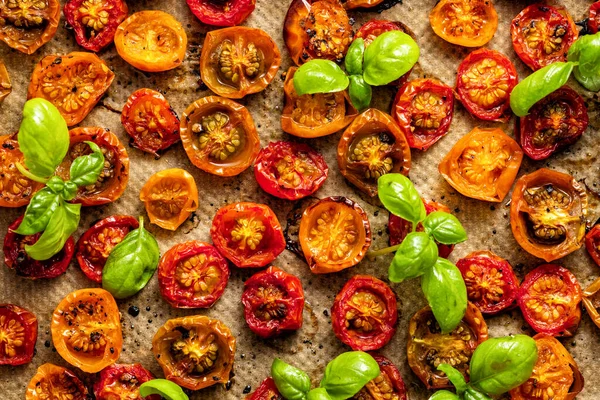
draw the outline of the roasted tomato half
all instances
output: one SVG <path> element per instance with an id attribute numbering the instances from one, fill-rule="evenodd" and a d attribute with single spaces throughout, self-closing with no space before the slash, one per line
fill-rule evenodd
<path id="1" fill-rule="evenodd" d="M 580 248 L 584 242 L 585 228 L 585 218 L 587 211 L 587 195 L 583 185 L 567 174 L 543 168 L 524 176 L 518 180 L 512 195 L 510 217 L 512 232 L 519 245 L 529 253 L 548 262 L 561 258 Z"/>
<path id="2" fill-rule="evenodd" d="M 384 0 L 341 0 L 342 3 L 347 10 L 358 9 L 362 9 L 374 7 L 384 2 Z"/>
<path id="3" fill-rule="evenodd" d="M 109 203 L 119 199 L 125 190 L 129 179 L 129 158 L 126 149 L 115 134 L 104 128 L 96 127 L 84 127 L 70 130 L 70 145 L 68 153 L 57 169 L 57 175 L 65 180 L 69 179 L 71 165 L 76 158 L 93 152 L 85 141 L 92 141 L 100 147 L 104 156 L 104 167 L 96 183 L 88 186 L 80 187 L 74 201 L 85 206 L 94 206 Z"/>
<path id="4" fill-rule="evenodd" d="M 72 52 L 65 56 L 55 55 L 45 56 L 36 66 L 32 75 L 27 94 L 27 99 L 36 98 L 44 98 L 55 105 L 69 126 L 79 124 L 91 111 L 110 86 L 115 76 L 106 63 L 93 53 L 83 52 Z"/>
<path id="5" fill-rule="evenodd" d="M 203 82 L 214 92 L 219 95 L 227 98 L 240 99 L 247 95 L 263 91 L 274 78 L 281 64 L 281 57 L 278 47 L 271 37 L 264 31 L 260 29 L 247 27 L 231 27 L 208 32 L 203 44 L 200 62 L 200 69 Z"/>
<path id="6" fill-rule="evenodd" d="M 578 140 L 588 126 L 589 119 L 584 99 L 576 92 L 567 86 L 563 86 L 538 102 L 531 109 L 528 115 L 517 120 L 521 146 L 526 155 L 535 160 L 543 160 L 562 148 L 573 143 Z"/>
<path id="7" fill-rule="evenodd" d="M 589 287 L 584 290 L 582 300 L 588 314 L 594 323 L 600 328 L 600 278 L 597 278 Z"/>
<path id="8" fill-rule="evenodd" d="M 523 153 L 519 145 L 499 128 L 474 128 L 471 132 L 461 138 L 444 158 L 438 167 L 439 172 L 452 187 L 466 197 L 492 202 L 502 202 L 512 186 L 521 165 Z"/>
<path id="9" fill-rule="evenodd" d="M 171 15 L 165 12 L 157 10 L 145 10 L 134 13 L 119 25 L 114 36 L 114 40 L 117 52 L 127 63 L 140 70 L 148 72 L 160 72 L 170 70 L 179 66 L 184 60 L 187 48 L 187 36 L 181 23 Z"/>
<path id="10" fill-rule="evenodd" d="M 169 320 L 157 331 L 152 341 L 152 350 L 166 378 L 185 388 L 197 390 L 219 383 L 224 385 L 230 378 L 234 360 L 236 345 L 236 340 L 227 326 L 219 320 L 197 315 Z"/>
<path id="11" fill-rule="evenodd" d="M 586 249 L 588 253 L 592 258 L 597 265 L 600 266 L 600 224 L 597 224 L 586 234 L 585 239 L 585 243 Z"/>
<path id="12" fill-rule="evenodd" d="M 578 37 L 578 31 L 571 17 L 565 8 L 552 6 L 544 3 L 537 3 L 527 7 L 514 18 L 511 25 L 511 35 L 514 50 L 522 61 L 534 71 L 555 62 L 566 61 L 567 52 L 572 44 Z"/>
<path id="13" fill-rule="evenodd" d="M 338 62 L 342 61 L 353 39 L 353 30 L 348 16 L 340 0 L 293 0 L 290 5 L 284 21 L 284 40 L 292 59 L 296 65 L 300 65 L 312 59 L 327 59 Z"/>
<path id="14" fill-rule="evenodd" d="M 388 228 L 389 232 L 389 242 L 390 246 L 395 246 L 401 243 L 404 239 L 412 230 L 412 223 L 397 216 L 390 213 L 389 216 Z M 433 201 L 429 201 L 422 199 L 426 209 L 427 215 L 435 211 L 442 211 L 447 213 L 451 213 L 451 210 L 446 206 L 440 203 Z M 439 257 L 447 258 L 454 248 L 454 245 L 446 245 L 436 242 L 437 244 Z M 417 226 L 416 230 L 420 232 L 424 230 L 423 226 L 420 222 Z"/>
<path id="15" fill-rule="evenodd" d="M 222 255 L 240 268 L 263 267 L 273 261 L 285 248 L 285 241 L 280 223 L 272 209 L 265 205 L 247 202 L 240 202 L 224 206 L 218 210 L 213 219 L 210 233 L 214 244 Z"/>
<path id="16" fill-rule="evenodd" d="M 79 378 L 69 370 L 59 366 L 49 363 L 41 365 L 38 369 L 36 373 L 29 383 L 26 389 L 25 400 L 47 400 L 51 399 L 88 400 L 88 390 Z"/>
<path id="17" fill-rule="evenodd" d="M 52 337 L 54 346 L 63 359 L 85 372 L 92 373 L 98 372 L 117 361 L 120 354 L 123 342 L 120 319 L 120 314 L 115 300 L 109 292 L 100 288 L 75 290 L 61 301 L 53 313 L 51 325 Z"/>
<path id="18" fill-rule="evenodd" d="M 25 245 L 32 245 L 38 241 L 41 233 L 26 236 L 18 234 L 12 231 L 17 229 L 23 220 L 23 215 L 14 221 L 8 228 L 8 231 L 4 239 L 3 251 L 5 264 L 11 269 L 15 269 L 16 275 L 30 279 L 46 279 L 55 278 L 63 274 L 68 267 L 73 256 L 75 246 L 73 237 L 70 237 L 66 242 L 62 250 L 47 260 L 41 261 L 35 260 L 28 255 L 25 250 Z"/>
<path id="19" fill-rule="evenodd" d="M 486 44 L 493 38 L 498 26 L 498 16 L 493 3 L 491 0 L 440 0 L 432 10 L 429 15 L 429 20 L 433 30 L 438 36 L 450 43 L 467 47 L 480 47 Z"/>
<path id="20" fill-rule="evenodd" d="M 520 386 L 510 391 L 511 400 L 574 400 L 579 393 L 583 390 L 584 380 L 575 361 L 563 345 L 555 338 L 549 335 L 540 333 L 534 336 L 538 351 L 538 358 L 534 367 L 532 375 L 527 381 Z"/>
<path id="21" fill-rule="evenodd" d="M 0 104 L 12 91 L 12 86 L 9 74 L 3 61 L 0 59 Z"/>
<path id="22" fill-rule="evenodd" d="M 512 62 L 503 54 L 497 51 L 483 48 L 471 52 L 458 67 L 456 90 L 460 101 L 471 114 L 482 120 L 507 122 L 510 116 L 510 94 L 518 82 L 517 72 Z"/>
<path id="23" fill-rule="evenodd" d="M 26 0 L 6 0 L 0 3 L 0 19 L 2 22 L 0 28 L 0 40 L 4 41 L 7 45 L 17 50 L 26 54 L 31 54 L 52 39 L 56 33 L 60 18 L 60 0 L 40 0 L 36 1 Z"/>
<path id="24" fill-rule="evenodd" d="M 122 111 L 121 118 L 121 122 L 131 139 L 130 143 L 135 147 L 158 157 L 158 152 L 165 150 L 172 145 L 180 140 L 179 130 L 180 128 L 180 122 L 176 113 L 161 93 L 151 89 L 144 88 L 136 91 L 129 97 Z"/>
<path id="25" fill-rule="evenodd" d="M 598 32 L 600 25 L 600 0 L 590 5 L 588 21 L 588 29 L 591 34 L 594 34 Z"/>
<path id="26" fill-rule="evenodd" d="M 140 192 L 140 200 L 145 203 L 145 207 L 151 222 L 159 226 L 164 229 L 175 231 L 198 207 L 198 190 L 193 176 L 183 169 L 177 168 L 173 168 L 160 171 L 151 176 L 142 188 Z"/>
<path id="27" fill-rule="evenodd" d="M 180 135 L 185 150 L 191 162 L 197 167 L 208 173 L 221 176 L 235 176 L 247 169 L 252 163 L 258 154 L 260 146 L 258 134 L 252 117 L 246 107 L 229 99 L 215 96 L 208 96 L 200 99 L 191 104 L 185 111 L 181 120 Z"/>
<path id="28" fill-rule="evenodd" d="M 153 375 L 140 364 L 114 364 L 102 370 L 100 374 L 99 379 L 94 385 L 94 393 L 96 400 L 160 400 L 162 396 L 156 395 L 152 395 L 142 398 L 139 392 L 139 387 L 144 383 L 150 380 L 154 379 Z"/>
<path id="29" fill-rule="evenodd" d="M 400 173 L 408 176 L 411 164 L 411 156 L 409 144 L 403 131 L 393 120 L 390 115 L 376 109 L 370 108 L 359 115 L 345 131 L 339 141 L 337 151 L 338 168 L 343 176 L 362 191 L 372 197 L 377 196 L 377 181 L 379 177 L 388 173 Z"/>
<path id="30" fill-rule="evenodd" d="M 258 388 L 252 393 L 246 396 L 244 400 L 284 400 L 283 396 L 279 392 L 272 377 L 268 377 L 262 381 Z"/>
<path id="31" fill-rule="evenodd" d="M 377 278 L 367 275 L 355 275 L 348 281 L 336 296 L 331 312 L 333 330 L 337 338 L 354 350 L 361 351 L 377 350 L 386 345 L 396 332 L 397 318 L 397 302 L 395 294 L 387 284 Z"/>
<path id="32" fill-rule="evenodd" d="M 379 376 L 369 382 L 355 395 L 350 400 L 407 400 L 407 391 L 399 370 L 390 360 L 383 356 L 378 354 L 373 353 L 371 354 L 379 365 L 380 371 Z"/>
<path id="33" fill-rule="evenodd" d="M 560 266 L 552 264 L 544 264 L 531 271 L 525 278 L 518 293 L 518 303 L 525 319 L 536 332 L 565 337 L 572 336 L 579 326 L 581 315 L 581 307 L 582 293 L 581 288 L 574 275 L 566 269 Z"/>
<path id="34" fill-rule="evenodd" d="M 38 333 L 38 322 L 36 316 L 31 312 L 21 307 L 11 304 L 0 304 L 0 365 L 8 365 L 15 366 L 30 363 L 33 357 Z"/>
<path id="35" fill-rule="evenodd" d="M 452 88 L 435 79 L 428 78 L 412 80 L 400 88 L 396 95 L 392 108 L 392 114 L 395 121 L 402 129 L 405 134 L 410 147 L 425 151 L 440 139 L 447 134 L 453 117 L 454 109 L 454 94 Z"/>
<path id="36" fill-rule="evenodd" d="M 430 308 L 426 307 L 417 312 L 410 321 L 407 347 L 408 363 L 414 373 L 418 376 L 428 389 L 437 389 L 453 387 L 445 374 L 436 368 L 442 363 L 447 363 L 460 371 L 468 381 L 470 359 L 477 346 L 488 338 L 488 329 L 481 312 L 474 304 L 469 302 L 465 316 L 455 330 L 448 334 L 443 334 Z"/>
<path id="37" fill-rule="evenodd" d="M 190 241 L 173 246 L 163 255 L 158 265 L 158 279 L 162 297 L 175 308 L 209 308 L 221 297 L 227 285 L 230 274 L 227 262 L 217 249 L 209 244 L 198 241 Z"/>
<path id="38" fill-rule="evenodd" d="M 317 274 L 337 272 L 358 264 L 364 257 L 371 244 L 371 231 L 368 218 L 364 210 L 355 202 L 344 197 L 327 197 L 305 209 L 301 218 L 299 232 L 299 239 L 303 254 L 312 272 Z"/>
<path id="39" fill-rule="evenodd" d="M 43 187 L 43 184 L 31 180 L 20 173 L 16 167 L 16 163 L 24 163 L 24 156 L 20 150 L 16 135 L 6 135 L 0 136 L 0 207 L 19 207 L 27 205 L 30 201 L 33 194 Z"/>
<path id="40" fill-rule="evenodd" d="M 64 7 L 64 13 L 68 23 L 74 30 L 77 42 L 81 46 L 88 50 L 97 52 L 112 43 L 118 26 L 128 16 L 128 8 L 126 3 L 122 0 L 68 0 Z"/>
<path id="41" fill-rule="evenodd" d="M 296 200 L 314 194 L 324 183 L 328 174 L 328 167 L 322 155 L 311 147 L 305 144 L 280 141 L 273 142 L 261 149 L 254 165 L 254 173 L 259 186 L 268 193 L 279 198 L 290 200 Z"/>
<path id="42" fill-rule="evenodd" d="M 76 245 L 76 255 L 79 266 L 88 278 L 98 283 L 102 283 L 102 272 L 108 257 L 116 245 L 120 243 L 130 231 L 138 228 L 139 224 L 137 220 L 131 216 L 119 215 L 115 215 L 103 219 L 97 222 L 91 227 L 81 236 Z"/>
<path id="43" fill-rule="evenodd" d="M 204 24 L 216 26 L 233 26 L 241 24 L 255 9 L 256 0 L 234 0 L 230 1 L 210 0 L 187 0 L 187 4 L 194 15 Z"/>

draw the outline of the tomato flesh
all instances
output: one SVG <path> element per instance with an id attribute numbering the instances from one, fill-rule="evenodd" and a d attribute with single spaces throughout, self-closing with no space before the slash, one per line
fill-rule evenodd
<path id="1" fill-rule="evenodd" d="M 17 162 L 24 164 L 24 157 L 19 147 L 16 135 L 5 135 L 0 137 L 0 207 L 20 207 L 28 204 L 34 194 L 43 186 L 42 184 L 31 180 L 20 173 L 16 166 Z"/>
<path id="2" fill-rule="evenodd" d="M 591 34 L 597 33 L 600 25 L 600 1 L 595 2 L 590 5 L 588 21 L 588 29 Z"/>
<path id="3" fill-rule="evenodd" d="M 38 1 L 20 0 L 15 1 L 4 1 L 0 7 L 0 18 L 3 22 L 0 28 L 0 40 L 4 41 L 8 46 L 26 54 L 32 54 L 53 38 L 57 30 L 60 18 L 60 0 L 42 0 Z"/>
<path id="4" fill-rule="evenodd" d="M 429 19 L 432 29 L 438 36 L 452 44 L 468 47 L 481 47 L 491 40 L 497 30 L 498 24 L 498 16 L 492 1 L 484 0 L 440 0 L 429 14 Z"/>
<path id="5" fill-rule="evenodd" d="M 29 383 L 26 389 L 25 400 L 32 400 L 61 399 L 78 400 L 88 400 L 88 390 L 79 378 L 71 371 L 56 365 L 47 363 L 42 365 L 38 368 L 36 373 Z"/>
<path id="6" fill-rule="evenodd" d="M 29 363 L 33 359 L 38 332 L 38 322 L 36 316 L 28 310 L 13 304 L 0 304 L 0 365 L 8 365 L 15 366 Z"/>

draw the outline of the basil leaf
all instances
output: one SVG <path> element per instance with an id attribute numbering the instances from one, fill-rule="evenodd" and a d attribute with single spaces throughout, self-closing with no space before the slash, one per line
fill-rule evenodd
<path id="1" fill-rule="evenodd" d="M 468 388 L 464 395 L 464 399 L 467 400 L 493 400 L 493 399 L 485 394 L 475 390 Z"/>
<path id="2" fill-rule="evenodd" d="M 54 193 L 59 194 L 63 191 L 65 184 L 65 183 L 60 177 L 56 176 L 53 176 L 47 181 L 46 186 Z"/>
<path id="3" fill-rule="evenodd" d="M 454 386 L 458 395 L 462 395 L 467 389 L 467 384 L 465 379 L 461 372 L 456 369 L 449 364 L 441 363 L 436 369 L 443 371 L 447 376 L 450 381 Z"/>
<path id="4" fill-rule="evenodd" d="M 96 143 L 89 141 L 84 142 L 89 145 L 93 152 L 90 154 L 78 157 L 72 163 L 70 170 L 70 181 L 74 183 L 78 186 L 85 186 L 93 184 L 98 180 L 98 178 L 104 167 L 104 156 L 99 146 Z"/>
<path id="5" fill-rule="evenodd" d="M 436 244 L 426 232 L 411 232 L 405 238 L 400 245 L 389 268 L 389 280 L 393 282 L 402 282 L 403 280 L 415 278 L 422 275 L 435 264 L 438 257 L 438 248 Z"/>
<path id="6" fill-rule="evenodd" d="M 364 55 L 364 80 L 369 84 L 375 86 L 385 85 L 399 78 L 410 70 L 418 60 L 420 53 L 419 47 L 412 37 L 405 33 L 397 30 L 393 30 L 384 33 L 378 36 L 366 49 Z"/>
<path id="7" fill-rule="evenodd" d="M 361 75 L 353 75 L 349 77 L 350 81 L 349 90 L 349 96 L 351 101 L 353 105 L 357 110 L 361 111 L 369 107 L 371 102 L 372 96 L 372 90 L 371 86 L 366 83 Z"/>
<path id="8" fill-rule="evenodd" d="M 535 340 L 525 335 L 518 335 L 505 337 L 489 339 L 478 346 L 473 354 L 470 364 L 470 386 L 490 395 L 500 395 L 520 385 L 529 379 L 531 375 L 538 356 Z"/>
<path id="9" fill-rule="evenodd" d="M 435 211 L 425 217 L 422 223 L 424 228 L 427 233 L 433 236 L 437 242 L 448 245 L 459 243 L 464 241 L 468 238 L 466 232 L 458 219 L 454 215 L 440 211 Z"/>
<path id="10" fill-rule="evenodd" d="M 380 374 L 379 366 L 372 356 L 364 352 L 357 351 L 343 353 L 330 362 L 327 365 L 320 387 L 325 389 L 332 400 L 344 400 L 352 397 L 365 385 Z"/>
<path id="11" fill-rule="evenodd" d="M 445 390 L 438 390 L 440 391 L 436 391 L 433 395 L 429 397 L 429 400 L 460 400 L 459 396 L 449 391 Z"/>
<path id="12" fill-rule="evenodd" d="M 346 70 L 349 75 L 362 75 L 363 71 L 363 59 L 365 50 L 365 46 L 363 38 L 358 38 L 353 41 L 348 50 L 345 59 L 345 64 Z"/>
<path id="13" fill-rule="evenodd" d="M 396 173 L 389 173 L 381 176 L 378 180 L 378 195 L 385 208 L 391 213 L 415 224 L 423 220 L 426 216 L 426 212 L 424 204 L 419 194 L 411 181 L 406 176 Z"/>
<path id="14" fill-rule="evenodd" d="M 156 240 L 143 226 L 143 219 L 140 218 L 139 228 L 129 232 L 121 242 L 115 246 L 109 255 L 102 273 L 102 287 L 108 291 L 116 298 L 120 299 L 132 296 L 144 288 L 156 270 L 160 256 L 158 245 Z"/>
<path id="15" fill-rule="evenodd" d="M 568 55 L 568 60 L 579 63 L 574 69 L 575 78 L 587 89 L 595 92 L 600 91 L 600 33 L 582 36 L 569 48 Z"/>
<path id="16" fill-rule="evenodd" d="M 467 305 L 467 293 L 465 284 L 461 274 L 458 268 L 446 259 L 438 258 L 433 268 L 426 271 L 422 278 L 422 289 L 443 334 L 449 333 L 458 326 L 465 314 Z"/>
<path id="17" fill-rule="evenodd" d="M 349 84 L 349 79 L 345 72 L 335 63 L 329 60 L 315 59 L 304 64 L 298 69 L 294 75 L 293 80 L 294 87 L 298 95 L 321 93 L 339 92 L 345 90 Z"/>
<path id="18" fill-rule="evenodd" d="M 189 400 L 189 397 L 185 393 L 180 386 L 166 379 L 154 379 L 143 383 L 139 388 L 140 395 L 145 398 L 151 395 L 158 395 L 167 400 Z"/>
<path id="19" fill-rule="evenodd" d="M 34 98 L 26 102 L 23 111 L 23 119 L 19 128 L 18 141 L 20 149 L 24 156 L 24 163 L 31 173 L 40 177 L 48 177 L 52 175 L 67 153 L 70 142 L 67 124 L 56 107 L 46 99 Z"/>
<path id="20" fill-rule="evenodd" d="M 36 233 L 41 232 L 46 228 L 52 216 L 60 205 L 61 201 L 60 195 L 55 193 L 49 187 L 44 187 L 33 196 L 25 212 L 24 218 L 18 228 L 14 232 L 21 235 L 32 235 Z"/>
<path id="21" fill-rule="evenodd" d="M 275 358 L 271 367 L 271 375 L 279 392 L 288 400 L 302 400 L 306 399 L 307 393 L 310 391 L 311 383 L 309 376 L 301 370 L 293 366 L 288 364 L 277 358 Z"/>
<path id="22" fill-rule="evenodd" d="M 574 66 L 574 62 L 556 62 L 540 69 L 534 72 L 517 84 L 512 91 L 510 97 L 510 104 L 511 108 L 516 115 L 521 117 L 525 116 L 533 105 L 551 93 L 563 86 L 568 80 Z"/>
<path id="23" fill-rule="evenodd" d="M 308 392 L 307 399 L 308 400 L 331 400 L 331 398 L 327 392 L 326 389 L 322 388 L 315 388 Z"/>

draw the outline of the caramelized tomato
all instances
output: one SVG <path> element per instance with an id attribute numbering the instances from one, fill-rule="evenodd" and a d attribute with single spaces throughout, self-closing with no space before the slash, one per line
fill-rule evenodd
<path id="1" fill-rule="evenodd" d="M 16 163 L 24 164 L 24 156 L 20 150 L 16 135 L 6 135 L 0 136 L 0 207 L 19 207 L 27 205 L 30 201 L 35 192 L 42 188 L 43 184 L 31 180 L 20 173 L 16 167 Z"/>
<path id="2" fill-rule="evenodd" d="M 0 104 L 12 91 L 12 86 L 9 74 L 3 61 L 0 59 Z"/>
<path id="3" fill-rule="evenodd" d="M 373 358 L 377 361 L 380 369 L 380 375 L 369 382 L 355 395 L 350 399 L 355 400 L 407 400 L 407 391 L 403 380 L 397 367 L 388 359 L 381 355 L 372 353 Z"/>
<path id="4" fill-rule="evenodd" d="M 74 400 L 88 400 L 88 391 L 80 379 L 69 370 L 59 366 L 49 363 L 41 365 L 38 369 L 36 373 L 29 383 L 26 389 L 25 400 L 32 400 L 65 399 Z"/>
<path id="5" fill-rule="evenodd" d="M 36 316 L 28 310 L 13 304 L 0 304 L 0 365 L 8 365 L 15 366 L 29 363 L 33 359 L 38 332 L 38 322 Z"/>
<path id="6" fill-rule="evenodd" d="M 3 1 L 0 5 L 0 19 L 2 23 L 0 27 L 0 40 L 4 41 L 8 46 L 26 54 L 31 54 L 53 38 L 57 30 L 60 18 L 60 4 L 59 0 L 40 0 L 36 1 L 26 0 L 12 0 L 10 1 Z"/>
<path id="7" fill-rule="evenodd" d="M 496 32 L 498 25 L 498 16 L 491 0 L 440 0 L 432 10 L 429 15 L 429 20 L 433 30 L 438 36 L 450 43 L 467 47 L 481 47 L 490 41 Z"/>
<path id="8" fill-rule="evenodd" d="M 600 328 L 600 278 L 597 278 L 589 287 L 584 290 L 582 300 L 588 314 L 594 323 Z"/>
<path id="9" fill-rule="evenodd" d="M 187 0 L 187 4 L 194 15 L 204 24 L 216 26 L 231 26 L 238 25 L 244 21 L 255 9 L 256 0 L 232 0 L 228 1 L 210 0 Z"/>
<path id="10" fill-rule="evenodd" d="M 341 0 L 344 7 L 348 10 L 356 9 L 359 8 L 359 9 L 370 8 L 374 7 L 384 2 L 384 0 Z"/>
<path id="11" fill-rule="evenodd" d="M 590 33 L 593 34 L 597 33 L 600 25 L 600 1 L 596 1 L 590 5 L 588 21 L 588 25 L 587 26 Z"/>
<path id="12" fill-rule="evenodd" d="M 597 224 L 586 234 L 585 239 L 585 243 L 586 249 L 588 253 L 597 265 L 600 266 L 600 225 Z"/>
<path id="13" fill-rule="evenodd" d="M 152 395 L 142 398 L 139 392 L 139 387 L 146 382 L 154 379 L 153 375 L 140 364 L 114 364 L 102 370 L 99 379 L 94 385 L 94 393 L 96 400 L 160 400 L 162 396 L 156 395 Z"/>
<path id="14" fill-rule="evenodd" d="M 272 377 L 268 377 L 262 381 L 258 388 L 252 393 L 245 397 L 245 400 L 284 400 L 284 399 L 279 392 Z"/>

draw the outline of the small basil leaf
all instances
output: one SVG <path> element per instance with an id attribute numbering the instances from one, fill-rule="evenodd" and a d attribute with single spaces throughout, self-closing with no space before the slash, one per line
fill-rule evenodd
<path id="1" fill-rule="evenodd" d="M 364 57 L 365 46 L 363 38 L 358 38 L 353 41 L 348 50 L 345 59 L 345 64 L 346 70 L 349 75 L 362 75 L 363 71 L 363 55 Z"/>
<path id="2" fill-rule="evenodd" d="M 330 362 L 327 365 L 320 387 L 325 389 L 332 400 L 344 400 L 352 397 L 365 385 L 380 374 L 379 366 L 372 356 L 364 352 L 356 351 L 343 353 Z"/>
<path id="3" fill-rule="evenodd" d="M 432 235 L 437 242 L 448 245 L 459 243 L 465 241 L 467 238 L 467 234 L 460 222 L 454 215 L 440 211 L 435 211 L 425 217 L 422 223 L 425 230 L 428 234 Z"/>
<path id="4" fill-rule="evenodd" d="M 423 220 L 426 216 L 426 212 L 424 204 L 418 192 L 411 181 L 404 175 L 396 173 L 391 173 L 381 176 L 378 180 L 378 195 L 385 208 L 391 213 L 415 224 Z"/>
<path id="5" fill-rule="evenodd" d="M 447 260 L 442 258 L 438 258 L 433 268 L 426 271 L 422 278 L 422 289 L 443 334 L 449 333 L 456 328 L 464 316 L 467 308 L 467 293 L 465 284 L 460 271 L 457 267 Z"/>
<path id="6" fill-rule="evenodd" d="M 363 75 L 366 82 L 371 85 L 376 86 L 386 85 L 399 78 L 410 70 L 418 60 L 420 53 L 417 43 L 407 34 L 397 30 L 392 30 L 384 33 L 378 36 L 366 49 L 364 55 L 364 70 Z"/>
<path id="7" fill-rule="evenodd" d="M 459 396 L 449 391 L 445 390 L 438 390 L 440 391 L 436 391 L 433 395 L 429 397 L 429 400 L 460 400 Z"/>
<path id="8" fill-rule="evenodd" d="M 70 181 L 79 186 L 85 186 L 94 184 L 97 180 L 104 167 L 104 156 L 99 146 L 93 142 L 89 141 L 84 142 L 89 145 L 93 152 L 90 154 L 78 157 L 72 163 L 70 170 Z"/>
<path id="9" fill-rule="evenodd" d="M 152 395 L 158 395 L 167 400 L 189 400 L 189 398 L 184 392 L 181 387 L 176 384 L 175 383 L 165 379 L 154 379 L 143 383 L 139 388 L 140 395 L 145 398 Z"/>
<path id="10" fill-rule="evenodd" d="M 61 194 L 64 199 L 64 200 L 69 201 L 75 198 L 76 194 L 77 194 L 78 188 L 76 184 L 70 181 L 66 181 L 65 184 Z"/>
<path id="11" fill-rule="evenodd" d="M 578 62 L 578 66 L 575 66 L 574 73 L 576 79 L 588 90 L 596 92 L 600 90 L 600 33 L 582 36 L 569 48 L 568 55 L 568 61 Z"/>
<path id="12" fill-rule="evenodd" d="M 55 193 L 50 188 L 46 187 L 36 193 L 32 198 L 25 212 L 24 218 L 19 226 L 14 232 L 21 235 L 32 235 L 45 230 L 52 216 L 60 205 L 61 203 L 60 195 Z"/>
<path id="13" fill-rule="evenodd" d="M 436 369 L 443 371 L 454 386 L 458 395 L 462 395 L 467 389 L 467 384 L 465 379 L 461 372 L 456 369 L 449 364 L 441 363 Z"/>
<path id="14" fill-rule="evenodd" d="M 350 80 L 349 91 L 348 91 L 350 99 L 353 105 L 357 110 L 361 111 L 369 107 L 371 102 L 372 96 L 372 90 L 371 86 L 366 83 L 361 75 L 353 75 L 349 77 Z"/>
<path id="15" fill-rule="evenodd" d="M 47 181 L 46 186 L 53 192 L 57 194 L 61 193 L 64 189 L 65 183 L 60 177 L 56 176 L 53 176 Z"/>
<path id="16" fill-rule="evenodd" d="M 302 65 L 296 72 L 293 79 L 294 88 L 299 95 L 319 93 L 326 93 L 343 91 L 349 86 L 349 79 L 345 72 L 335 63 L 329 60 L 315 59 Z"/>
<path id="17" fill-rule="evenodd" d="M 464 399 L 467 400 L 493 400 L 493 399 L 485 394 L 478 391 L 472 389 L 472 388 L 468 388 L 464 395 Z"/>
<path id="18" fill-rule="evenodd" d="M 400 245 L 389 268 L 389 280 L 393 282 L 402 282 L 403 280 L 415 278 L 422 275 L 435 264 L 438 257 L 438 248 L 435 242 L 424 232 L 411 232 L 405 238 Z"/>
<path id="19" fill-rule="evenodd" d="M 315 388 L 310 391 L 307 396 L 307 400 L 331 400 L 331 398 L 327 392 L 326 389 L 322 388 Z"/>
<path id="20" fill-rule="evenodd" d="M 310 379 L 306 373 L 299 369 L 282 361 L 275 357 L 271 367 L 271 375 L 279 392 L 288 400 L 302 400 L 306 398 L 308 392 L 310 391 L 311 383 Z"/>

